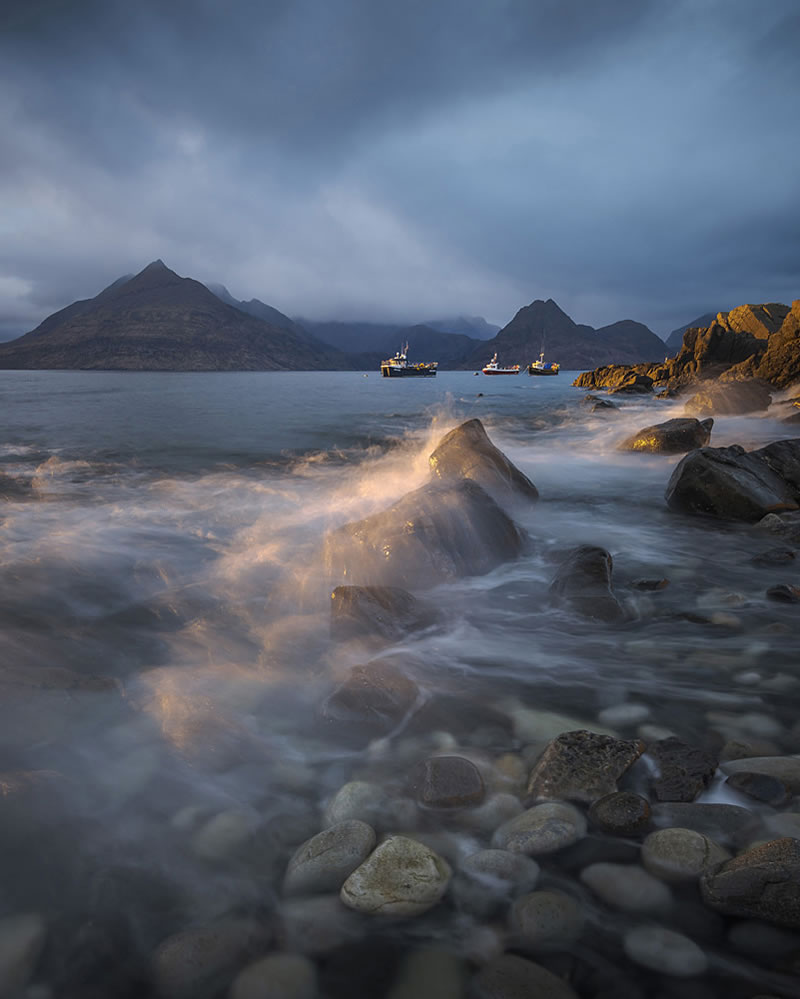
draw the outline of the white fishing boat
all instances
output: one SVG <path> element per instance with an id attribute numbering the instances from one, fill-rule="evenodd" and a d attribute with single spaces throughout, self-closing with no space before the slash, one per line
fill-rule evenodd
<path id="1" fill-rule="evenodd" d="M 437 375 L 438 362 L 418 362 L 413 364 L 408 361 L 408 342 L 393 357 L 381 362 L 381 373 L 383 377 L 429 377 Z"/>
<path id="2" fill-rule="evenodd" d="M 498 362 L 496 352 L 491 360 L 482 369 L 483 374 L 490 375 L 514 375 L 519 373 L 520 369 L 519 364 L 502 366 Z"/>

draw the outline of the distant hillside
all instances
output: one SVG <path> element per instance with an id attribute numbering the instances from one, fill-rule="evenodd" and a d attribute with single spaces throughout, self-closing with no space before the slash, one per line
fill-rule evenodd
<path id="1" fill-rule="evenodd" d="M 34 331 L 0 346 L 0 368 L 107 369 L 132 370 L 293 370 L 349 368 L 353 363 L 336 350 L 296 331 L 244 312 L 223 301 L 199 282 L 179 276 L 158 259 L 132 278 L 121 278 L 92 299 L 76 302 L 45 319 Z"/>
<path id="2" fill-rule="evenodd" d="M 675 356 L 681 349 L 685 332 L 691 328 L 706 328 L 715 320 L 717 312 L 709 312 L 678 328 L 670 332 L 665 341 L 666 356 L 671 357 Z"/>
<path id="3" fill-rule="evenodd" d="M 551 298 L 546 301 L 537 300 L 520 310 L 508 325 L 503 328 L 492 340 L 486 341 L 468 357 L 461 367 L 480 369 L 496 350 L 500 363 L 526 365 L 537 358 L 543 349 L 546 360 L 558 362 L 563 369 L 572 370 L 612 363 L 636 363 L 640 361 L 663 360 L 665 347 L 664 342 L 643 324 L 627 319 L 595 330 L 590 326 L 576 324 Z"/>
<path id="4" fill-rule="evenodd" d="M 402 324 L 353 321 L 317 321 L 298 317 L 296 322 L 320 340 L 346 353 L 356 354 L 363 353 L 383 353 L 386 349 L 384 345 L 402 328 Z M 392 353 L 398 348 L 394 347 Z"/>
<path id="5" fill-rule="evenodd" d="M 470 317 L 458 316 L 460 317 L 427 320 L 422 324 L 437 331 L 464 335 L 474 339 L 485 340 L 493 338 L 501 328 L 497 325 L 488 323 L 483 317 Z"/>

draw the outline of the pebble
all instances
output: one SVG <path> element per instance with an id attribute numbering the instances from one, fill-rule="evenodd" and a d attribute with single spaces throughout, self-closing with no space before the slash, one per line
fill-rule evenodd
<path id="1" fill-rule="evenodd" d="M 390 799 L 383 787 L 375 783 L 364 781 L 352 781 L 343 785 L 328 803 L 324 813 L 324 822 L 328 827 L 349 820 L 359 820 L 377 829 L 381 828 L 382 818 L 388 808 Z"/>
<path id="2" fill-rule="evenodd" d="M 565 981 L 540 965 L 514 954 L 504 954 L 482 967 L 470 984 L 470 997 L 476 999 L 578 999 L 577 994 Z"/>
<path id="3" fill-rule="evenodd" d="M 538 952 L 566 950 L 577 940 L 583 929 L 584 913 L 580 902 L 564 892 L 552 890 L 531 892 L 518 898 L 513 904 L 510 916 L 510 923 L 513 934 L 523 948 Z"/>
<path id="4" fill-rule="evenodd" d="M 647 705 L 632 703 L 625 703 L 604 709 L 598 713 L 598 720 L 602 725 L 614 728 L 625 728 L 640 724 L 650 717 L 650 709 Z"/>
<path id="5" fill-rule="evenodd" d="M 324 830 L 301 845 L 289 861 L 283 884 L 284 895 L 323 894 L 339 890 L 346 879 L 371 854 L 376 842 L 376 836 L 372 827 L 359 820 L 347 820 Z"/>
<path id="6" fill-rule="evenodd" d="M 485 796 L 485 786 L 478 768 L 469 760 L 460 756 L 434 756 L 419 764 L 411 778 L 410 787 L 421 806 L 434 809 L 444 809 L 461 808 L 480 804 Z"/>
<path id="7" fill-rule="evenodd" d="M 274 953 L 245 967 L 236 977 L 228 994 L 228 999 L 314 999 L 317 995 L 317 974 L 315 964 L 304 956 L 297 954 Z"/>
<path id="8" fill-rule="evenodd" d="M 347 879 L 341 888 L 340 897 L 344 904 L 357 911 L 375 915 L 400 916 L 415 916 L 427 911 L 439 902 L 447 889 L 452 873 L 450 866 L 443 858 L 418 841 L 403 836 L 392 836 L 381 843 L 373 852 Z"/>
<path id="9" fill-rule="evenodd" d="M 775 777 L 783 781 L 793 794 L 800 794 L 800 758 L 795 756 L 765 756 L 763 757 L 753 757 L 727 761 L 720 765 L 720 769 L 727 775 L 743 771 Z"/>
<path id="10" fill-rule="evenodd" d="M 652 811 L 649 802 L 643 797 L 632 792 L 615 792 L 599 799 L 592 804 L 588 813 L 590 821 L 601 827 L 605 831 L 618 836 L 634 836 L 649 828 Z"/>
<path id="11" fill-rule="evenodd" d="M 531 807 L 498 828 L 492 838 L 492 847 L 533 856 L 553 853 L 576 842 L 586 834 L 587 825 L 584 816 L 574 806 L 559 802 L 547 802 Z"/>
<path id="12" fill-rule="evenodd" d="M 659 912 L 668 908 L 672 899 L 671 891 L 663 882 L 638 865 L 631 865 L 608 863 L 597 863 L 584 868 L 579 878 L 603 901 L 614 907 L 633 912 Z"/>
<path id="13" fill-rule="evenodd" d="M 726 786 L 755 800 L 777 807 L 784 805 L 790 800 L 791 794 L 785 783 L 776 777 L 743 771 L 729 775 L 726 781 Z"/>
<path id="14" fill-rule="evenodd" d="M 47 930 L 44 920 L 38 913 L 24 913 L 0 919 L 0 997 L 13 997 L 25 987 L 34 971 L 44 945 Z"/>
<path id="15" fill-rule="evenodd" d="M 729 853 L 708 837 L 703 834 L 690 829 L 676 828 L 667 828 L 652 833 L 643 841 L 641 857 L 644 867 L 655 876 L 669 882 L 675 882 L 696 880 L 701 874 L 730 857 Z"/>
<path id="16" fill-rule="evenodd" d="M 471 854 L 462 861 L 452 885 L 452 895 L 459 906 L 477 915 L 487 915 L 504 903 L 523 892 L 529 892 L 537 885 L 540 872 L 539 866 L 533 859 L 522 854 L 501 850 L 487 849 Z"/>
<path id="17" fill-rule="evenodd" d="M 707 970 L 708 962 L 704 953 L 693 941 L 679 933 L 657 926 L 640 926 L 630 930 L 625 934 L 623 942 L 625 951 L 629 958 L 638 964 L 657 972 L 678 977 L 689 977 L 701 974 Z"/>

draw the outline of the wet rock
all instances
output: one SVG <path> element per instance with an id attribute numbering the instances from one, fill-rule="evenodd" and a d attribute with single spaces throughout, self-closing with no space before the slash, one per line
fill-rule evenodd
<path id="1" fill-rule="evenodd" d="M 538 491 L 533 483 L 492 443 L 479 419 L 471 419 L 453 430 L 442 439 L 428 458 L 432 473 L 436 478 L 446 481 L 469 479 L 475 481 L 501 505 L 510 500 L 523 500 L 532 501 L 538 499 Z"/>
<path id="2" fill-rule="evenodd" d="M 756 451 L 747 452 L 738 445 L 722 448 L 702 448 L 687 455 L 674 469 L 666 489 L 666 501 L 671 508 L 682 512 L 701 514 L 729 520 L 758 521 L 770 513 L 797 510 L 800 493 L 792 463 L 800 461 L 800 441 L 781 441 Z"/>
<path id="3" fill-rule="evenodd" d="M 520 814 L 524 810 L 519 798 L 510 793 L 499 792 L 488 796 L 480 805 L 473 807 L 459 815 L 459 822 L 462 827 L 487 833 L 491 833 L 501 825 Z"/>
<path id="4" fill-rule="evenodd" d="M 650 715 L 650 708 L 643 704 L 626 703 L 611 706 L 598 712 L 598 720 L 603 725 L 615 729 L 635 726 L 645 721 Z"/>
<path id="5" fill-rule="evenodd" d="M 24 913 L 0 919 L 0 996 L 9 998 L 17 996 L 27 984 L 34 972 L 43 948 L 47 931 L 45 921 L 38 913 Z"/>
<path id="6" fill-rule="evenodd" d="M 788 544 L 800 545 L 800 511 L 779 514 L 771 513 L 762 518 L 755 526 L 756 531 L 776 536 Z"/>
<path id="7" fill-rule="evenodd" d="M 338 639 L 373 636 L 389 642 L 395 641 L 410 633 L 429 627 L 436 619 L 436 613 L 433 608 L 419 600 L 406 590 L 396 587 L 368 586 L 350 586 L 336 586 L 331 595 L 331 635 Z"/>
<path id="8" fill-rule="evenodd" d="M 694 881 L 704 872 L 729 858 L 730 854 L 719 845 L 703 834 L 690 829 L 668 828 L 651 833 L 643 842 L 641 856 L 642 864 L 652 875 L 669 882 Z"/>
<path id="9" fill-rule="evenodd" d="M 472 854 L 461 861 L 452 885 L 452 895 L 458 906 L 477 916 L 489 916 L 504 904 L 521 893 L 532 891 L 538 882 L 540 869 L 535 860 L 522 854 L 502 850 L 488 849 Z"/>
<path id="10" fill-rule="evenodd" d="M 630 586 L 635 589 L 648 592 L 659 591 L 665 589 L 669 584 L 669 579 L 661 577 L 656 579 L 644 578 L 639 578 L 632 581 Z"/>
<path id="11" fill-rule="evenodd" d="M 659 973 L 680 977 L 689 977 L 701 974 L 707 970 L 708 962 L 703 952 L 693 941 L 679 933 L 657 926 L 640 926 L 627 931 L 623 942 L 625 951 L 629 958 L 638 964 Z"/>
<path id="12" fill-rule="evenodd" d="M 648 375 L 640 374 L 631 374 L 622 381 L 608 390 L 610 394 L 620 394 L 639 395 L 652 394 L 653 380 Z"/>
<path id="13" fill-rule="evenodd" d="M 288 950 L 314 957 L 325 956 L 362 936 L 361 922 L 357 915 L 343 905 L 338 895 L 320 895 L 287 899 L 281 906 L 281 941 Z"/>
<path id="14" fill-rule="evenodd" d="M 549 743 L 531 773 L 528 784 L 528 794 L 534 798 L 566 799 L 587 802 L 592 802 L 617 790 L 617 781 L 644 752 L 645 746 L 641 740 L 624 741 L 582 730 L 562 734 Z"/>
<path id="15" fill-rule="evenodd" d="M 466 968 L 463 961 L 449 951 L 432 946 L 410 951 L 400 964 L 394 984 L 386 995 L 386 999 L 463 999 L 466 976 Z"/>
<path id="16" fill-rule="evenodd" d="M 581 934 L 584 922 L 583 908 L 576 899 L 562 891 L 548 890 L 531 892 L 518 898 L 513 904 L 510 915 L 510 924 L 513 936 L 523 949 L 539 952 L 569 949 Z"/>
<path id="17" fill-rule="evenodd" d="M 385 817 L 390 807 L 390 797 L 382 787 L 376 783 L 364 781 L 351 781 L 342 786 L 332 798 L 325 809 L 324 820 L 326 826 L 330 826 L 350 820 L 359 820 L 375 828 L 382 828 Z"/>
<path id="18" fill-rule="evenodd" d="M 755 556 L 751 559 L 752 564 L 759 566 L 770 567 L 796 564 L 795 563 L 796 554 L 794 549 L 783 547 L 775 547 L 767 550 Z"/>
<path id="19" fill-rule="evenodd" d="M 420 706 L 409 721 L 407 731 L 426 733 L 437 731 L 448 732 L 461 743 L 473 745 L 507 745 L 512 728 L 511 718 L 490 704 L 472 697 L 433 692 Z"/>
<path id="20" fill-rule="evenodd" d="M 800 840 L 788 837 L 774 840 L 748 850 L 723 864 L 718 869 L 710 871 L 701 878 L 700 887 L 704 903 L 711 908 L 726 915 L 757 919 L 794 929 L 800 929 Z"/>
<path id="21" fill-rule="evenodd" d="M 703 383 L 701 388 L 686 402 L 684 409 L 686 413 L 704 416 L 738 415 L 748 413 L 765 411 L 771 403 L 772 398 L 768 385 L 757 380 L 729 381 L 709 381 Z"/>
<path id="22" fill-rule="evenodd" d="M 195 856 L 208 860 L 217 861 L 231 858 L 247 845 L 254 835 L 258 825 L 258 814 L 254 811 L 250 812 L 238 809 L 231 809 L 217 814 L 204 823 L 194 834 L 191 841 L 191 848 Z"/>
<path id="23" fill-rule="evenodd" d="M 699 420 L 687 418 L 678 418 L 644 428 L 628 438 L 619 445 L 619 449 L 642 452 L 672 454 L 684 453 L 708 445 L 713 425 L 713 419 Z"/>
<path id="24" fill-rule="evenodd" d="M 158 995 L 167 999 L 197 999 L 201 996 L 212 995 L 229 980 L 236 968 L 265 949 L 269 942 L 269 934 L 264 926 L 246 920 L 231 920 L 217 924 L 187 929 L 167 938 L 157 949 L 153 958 L 153 978 Z"/>
<path id="25" fill-rule="evenodd" d="M 779 584 L 767 589 L 766 596 L 770 599 L 787 603 L 800 603 L 800 587 L 787 584 Z"/>
<path id="26" fill-rule="evenodd" d="M 0 501 L 12 502 L 30 498 L 33 494 L 32 489 L 32 484 L 28 481 L 18 479 L 11 476 L 4 472 L 0 472 Z"/>
<path id="27" fill-rule="evenodd" d="M 555 603 L 567 606 L 584 616 L 609 622 L 618 622 L 624 619 L 625 612 L 612 591 L 612 559 L 610 554 L 601 547 L 585 545 L 574 550 L 559 567 L 550 587 L 550 595 Z"/>
<path id="28" fill-rule="evenodd" d="M 400 916 L 413 916 L 421 914 L 436 905 L 444 895 L 451 877 L 451 869 L 446 861 L 420 842 L 401 836 L 393 836 L 382 842 L 368 858 L 346 880 L 340 892 L 341 901 L 352 909 L 373 915 Z"/>
<path id="29" fill-rule="evenodd" d="M 346 879 L 369 855 L 375 846 L 376 838 L 374 830 L 367 824 L 358 820 L 349 820 L 327 828 L 301 845 L 290 860 L 283 883 L 283 890 L 285 895 L 321 894 L 338 891 Z"/>
<path id="30" fill-rule="evenodd" d="M 800 935 L 789 931 L 772 926 L 757 920 L 744 920 L 734 923 L 728 934 L 728 940 L 735 953 L 745 954 L 760 962 L 776 965 L 781 961 L 796 952 L 800 952 Z"/>
<path id="31" fill-rule="evenodd" d="M 417 767 L 410 781 L 410 789 L 421 806 L 436 809 L 461 808 L 480 804 L 485 796 L 485 788 L 483 780 L 476 766 L 467 758 L 456 756 L 436 756 L 424 761 Z"/>
<path id="32" fill-rule="evenodd" d="M 571 805 L 559 802 L 547 802 L 529 808 L 497 829 L 492 838 L 492 847 L 533 856 L 549 854 L 571 845 L 583 837 L 586 832 L 586 821 L 583 815 Z"/>
<path id="33" fill-rule="evenodd" d="M 453 483 L 435 482 L 409 493 L 387 510 L 342 527 L 328 534 L 325 540 L 323 558 L 331 578 L 364 585 L 398 586 L 408 589 L 423 589 L 466 576 L 485 574 L 506 561 L 514 559 L 523 551 L 524 536 L 509 517 L 477 483 L 466 479 Z"/>
<path id="34" fill-rule="evenodd" d="M 610 906 L 631 912 L 652 913 L 666 910 L 669 906 L 672 898 L 670 890 L 665 883 L 637 865 L 606 863 L 595 863 L 583 869 L 580 874 L 580 880 L 585 884 L 603 901 Z"/>
<path id="35" fill-rule="evenodd" d="M 726 785 L 732 789 L 756 800 L 775 807 L 780 807 L 788 803 L 792 795 L 790 790 L 784 781 L 769 775 L 743 771 L 733 774 L 726 779 Z"/>
<path id="36" fill-rule="evenodd" d="M 638 836 L 649 828 L 651 817 L 651 806 L 646 799 L 632 792 L 614 792 L 595 800 L 588 811 L 589 820 L 607 832 L 617 836 Z"/>
<path id="37" fill-rule="evenodd" d="M 720 765 L 720 769 L 727 775 L 743 772 L 772 776 L 784 782 L 792 794 L 800 794 L 800 757 L 792 756 L 766 756 L 764 757 L 752 757 L 728 761 Z"/>
<path id="38" fill-rule="evenodd" d="M 354 741 L 367 741 L 377 735 L 383 735 L 395 728 L 413 708 L 419 696 L 418 686 L 402 669 L 385 661 L 376 660 L 364 665 L 354 667 L 324 702 L 320 711 L 321 719 L 337 732 Z"/>
<path id="39" fill-rule="evenodd" d="M 235 979 L 228 994 L 228 999 L 317 999 L 317 974 L 315 964 L 304 956 L 296 954 L 273 953 L 241 970 Z"/>
<path id="40" fill-rule="evenodd" d="M 577 994 L 564 980 L 540 965 L 513 954 L 504 954 L 486 964 L 473 978 L 470 987 L 470 999 L 578 999 Z"/>
<path id="41" fill-rule="evenodd" d="M 740 806 L 724 803 L 662 803 L 653 805 L 653 823 L 659 826 L 674 826 L 690 829 L 704 834 L 722 844 L 739 844 L 758 826 L 759 820 L 749 809 Z"/>
<path id="42" fill-rule="evenodd" d="M 647 751 L 658 767 L 659 775 L 652 785 L 654 794 L 659 801 L 682 802 L 692 802 L 702 790 L 708 786 L 716 770 L 716 760 L 704 751 L 686 744 L 674 737 L 649 744 Z"/>

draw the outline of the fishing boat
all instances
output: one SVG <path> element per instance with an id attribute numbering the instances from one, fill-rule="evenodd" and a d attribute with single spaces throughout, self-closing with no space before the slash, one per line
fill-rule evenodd
<path id="1" fill-rule="evenodd" d="M 408 363 L 408 342 L 393 357 L 381 362 L 380 370 L 383 377 L 430 377 L 437 375 L 438 362 L 426 362 Z"/>
<path id="2" fill-rule="evenodd" d="M 528 371 L 529 375 L 558 375 L 560 366 L 557 362 L 544 362 L 544 350 L 539 354 L 539 359 L 528 365 Z"/>
<path id="3" fill-rule="evenodd" d="M 514 375 L 519 373 L 520 369 L 519 364 L 507 366 L 500 366 L 497 359 L 497 353 L 495 353 L 491 360 L 482 369 L 483 374 L 490 375 Z"/>

